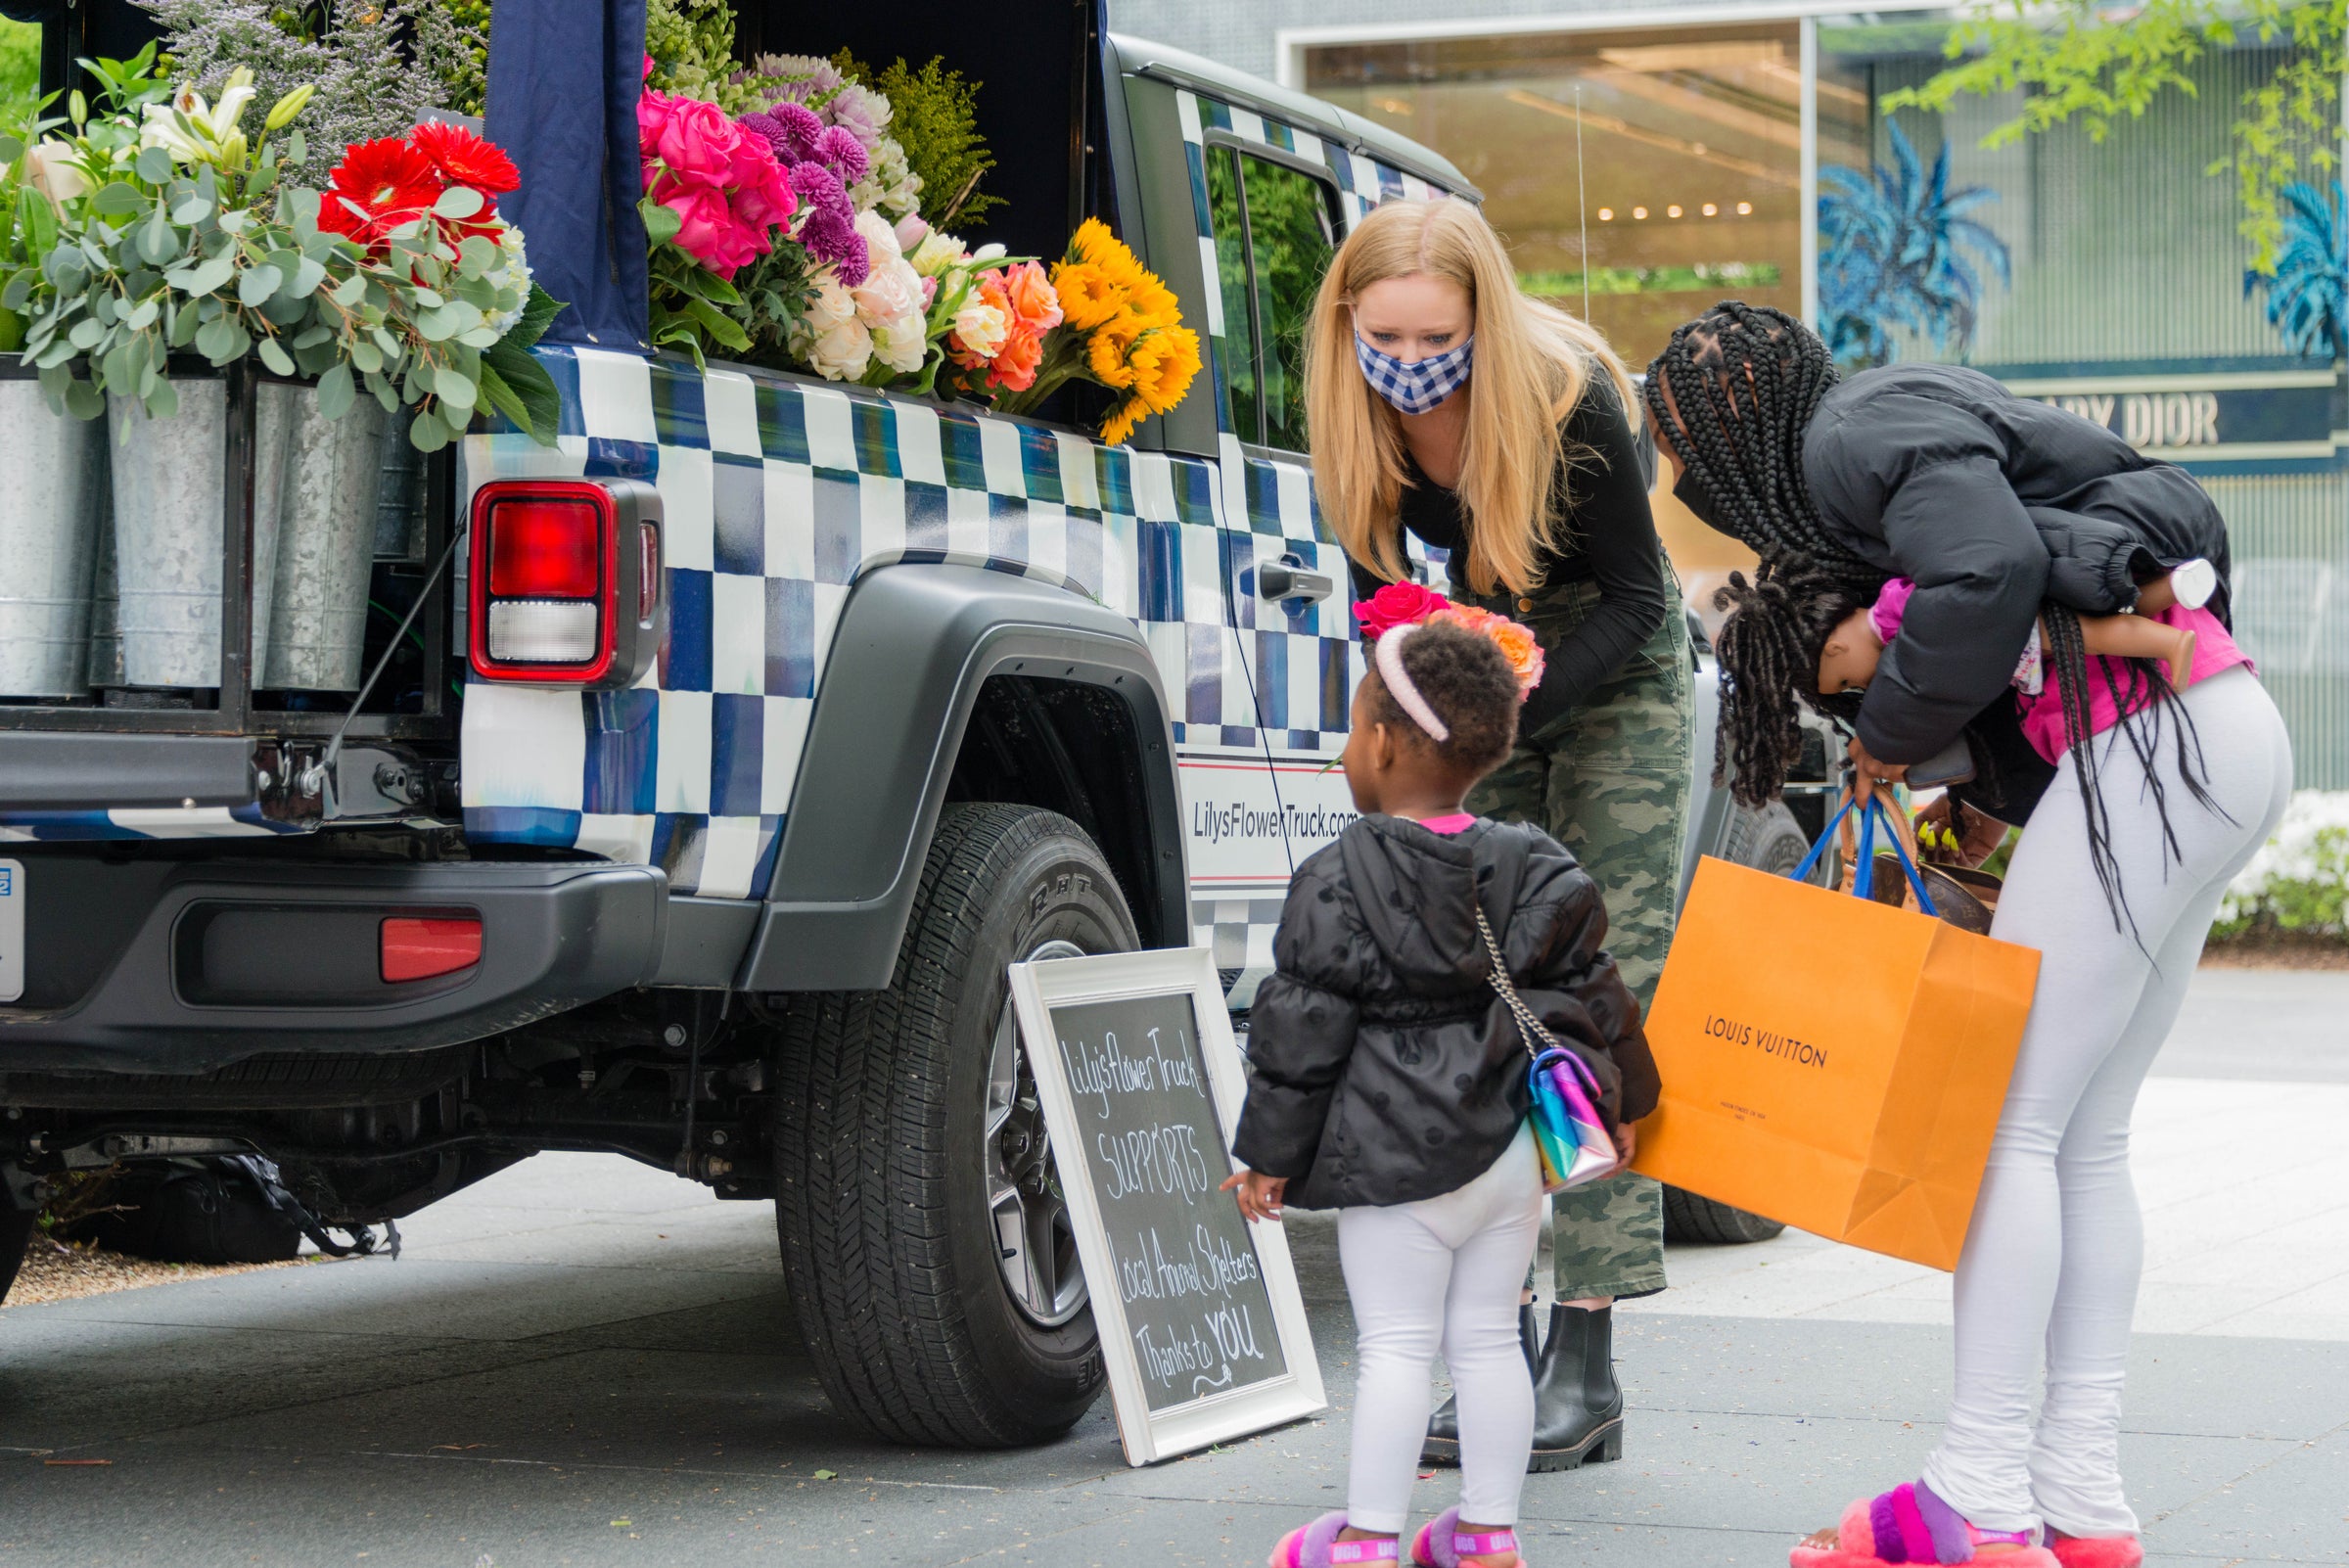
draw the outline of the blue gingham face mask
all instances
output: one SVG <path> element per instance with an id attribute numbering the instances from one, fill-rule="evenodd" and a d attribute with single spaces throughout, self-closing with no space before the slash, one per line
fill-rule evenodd
<path id="1" fill-rule="evenodd" d="M 1358 359 L 1366 382 L 1402 414 L 1426 414 L 1446 401 L 1469 378 L 1474 339 L 1473 334 L 1451 350 L 1408 364 L 1372 346 L 1357 333 Z"/>

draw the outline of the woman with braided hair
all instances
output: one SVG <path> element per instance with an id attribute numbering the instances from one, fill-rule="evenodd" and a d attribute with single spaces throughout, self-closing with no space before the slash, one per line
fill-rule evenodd
<path id="1" fill-rule="evenodd" d="M 2139 1086 L 2175 1019 L 2225 888 L 2276 827 L 2291 786 L 2291 755 L 2280 715 L 2228 631 L 2226 526 L 2184 471 L 2145 459 L 2109 431 L 1958 367 L 1899 364 L 1839 379 L 1819 338 L 1783 313 L 1727 301 L 1680 329 L 1650 369 L 1644 399 L 1682 499 L 1701 519 L 1756 548 L 1762 570 L 1725 589 L 1723 746 L 1744 800 L 1769 799 L 1782 786 L 1798 700 L 1848 721 L 1862 779 L 1896 781 L 1963 736 L 1978 773 L 1950 794 L 1987 818 L 1965 853 L 1977 864 L 2010 822 L 2023 824 L 1991 933 L 2044 953 L 2040 980 L 1954 1287 L 1958 1375 L 1949 1422 L 1919 1480 L 1859 1502 L 1792 1552 L 1795 1568 L 1996 1560 L 2022 1568 L 2133 1568 L 2143 1556 L 2116 1462 L 2120 1403 L 2143 1236 L 2128 1166 L 2129 1118 Z M 2141 610 L 2194 637 L 2181 689 L 2161 659 L 2096 657 L 2085 619 Z M 2176 605 L 2144 593 L 2197 558 Z M 2032 647 L 2046 654 L 2046 688 L 2028 693 Z"/>
<path id="2" fill-rule="evenodd" d="M 1622 363 L 1590 326 L 1520 293 L 1501 241 L 1472 204 L 1447 200 L 1385 202 L 1358 224 L 1332 261 L 1314 304 L 1307 381 L 1317 501 L 1353 562 L 1358 598 L 1409 575 L 1405 533 L 1447 555 L 1451 597 L 1529 625 L 1544 653 L 1544 675 L 1524 706 L 1517 745 L 1469 800 L 1478 814 L 1540 827 L 1571 851 L 1601 889 L 1614 960 L 1642 1008 L 1650 1000 L 1672 933 L 1690 777 L 1691 664 L 1680 594 L 1649 516 L 1646 480 L 1630 420 L 1633 391 Z M 1535 1364 L 1538 1417 L 1532 1468 L 1558 1471 L 1621 1455 L 1624 1405 L 1611 1355 L 1611 1304 L 1665 1287 L 1661 1188 L 1629 1172 L 1561 1193 L 1553 1206 L 1556 1302 Z M 1449 1404 L 1430 1426 L 1427 1460 L 1456 1463 L 1459 1427 Z M 1536 1330 L 1528 1305 L 1520 1329 L 1531 1354 Z"/>

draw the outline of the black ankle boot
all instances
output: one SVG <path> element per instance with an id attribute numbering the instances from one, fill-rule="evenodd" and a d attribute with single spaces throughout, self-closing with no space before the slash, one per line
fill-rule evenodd
<path id="1" fill-rule="evenodd" d="M 1420 1462 L 1431 1466 L 1457 1467 L 1459 1460 L 1456 1397 L 1447 1399 L 1431 1417 Z M 1535 1333 L 1535 1309 L 1531 1304 L 1520 1305 L 1518 1319 L 1520 1343 L 1530 1372 L 1539 1366 L 1540 1353 Z"/>
<path id="2" fill-rule="evenodd" d="M 1549 1328 L 1535 1373 L 1536 1420 L 1530 1474 L 1576 1469 L 1585 1463 L 1618 1460 L 1622 1454 L 1624 1400 L 1614 1372 L 1611 1349 L 1611 1308 L 1589 1310 L 1560 1305 L 1552 1308 Z"/>

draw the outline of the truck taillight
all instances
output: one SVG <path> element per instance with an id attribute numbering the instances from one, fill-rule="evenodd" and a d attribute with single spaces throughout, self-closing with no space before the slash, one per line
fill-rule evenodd
<path id="1" fill-rule="evenodd" d="M 631 481 L 492 481 L 475 494 L 471 550 L 471 654 L 474 669 L 485 680 L 607 688 L 634 683 L 658 649 L 662 598 L 659 497 L 650 486 Z"/>

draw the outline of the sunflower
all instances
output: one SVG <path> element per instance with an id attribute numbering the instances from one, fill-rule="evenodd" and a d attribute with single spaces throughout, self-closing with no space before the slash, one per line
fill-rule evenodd
<path id="1" fill-rule="evenodd" d="M 1136 358 L 1135 366 L 1134 396 L 1153 412 L 1164 413 L 1180 400 L 1201 367 L 1199 341 L 1195 330 L 1169 326 L 1147 335 L 1153 351 L 1147 369 Z"/>
<path id="2" fill-rule="evenodd" d="M 1126 305 L 1126 292 L 1111 281 L 1098 266 L 1088 261 L 1063 262 L 1053 269 L 1051 281 L 1059 298 L 1066 325 L 1079 332 L 1088 332 L 1112 320 Z"/>
<path id="3" fill-rule="evenodd" d="M 1114 253 L 1130 254 L 1100 219 L 1087 217 L 1078 228 L 1072 237 L 1067 254 L 1073 261 L 1097 263 L 1107 254 Z"/>
<path id="4" fill-rule="evenodd" d="M 1151 327 L 1173 327 L 1180 322 L 1179 306 L 1175 296 L 1157 275 L 1137 268 L 1135 277 L 1127 284 L 1129 305 Z"/>
<path id="5" fill-rule="evenodd" d="M 1142 329 L 1128 313 L 1121 313 L 1093 332 L 1086 345 L 1087 367 L 1094 380 L 1113 390 L 1124 391 L 1134 386 L 1136 371 L 1128 361 L 1128 354 Z"/>
<path id="6" fill-rule="evenodd" d="M 1139 422 L 1150 411 L 1136 398 L 1124 403 L 1107 418 L 1100 433 L 1100 439 L 1106 446 L 1122 444 L 1130 438 Z"/>

